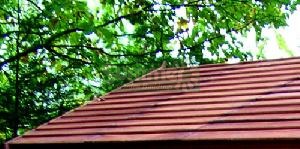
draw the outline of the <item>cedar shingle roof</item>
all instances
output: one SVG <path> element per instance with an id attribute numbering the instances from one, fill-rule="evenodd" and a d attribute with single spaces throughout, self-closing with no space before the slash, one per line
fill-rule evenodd
<path id="1" fill-rule="evenodd" d="M 275 60 L 250 62 L 235 64 L 217 64 L 186 68 L 160 68 L 104 96 L 105 101 L 94 100 L 59 117 L 9 142 L 8 144 L 55 143 L 74 143 L 93 142 L 136 141 L 175 140 L 230 140 L 283 139 L 300 139 L 300 58 L 289 58 Z"/>

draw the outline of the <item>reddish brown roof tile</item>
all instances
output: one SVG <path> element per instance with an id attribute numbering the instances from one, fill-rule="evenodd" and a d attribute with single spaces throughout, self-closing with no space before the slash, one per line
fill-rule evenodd
<path id="1" fill-rule="evenodd" d="M 59 117 L 7 143 L 10 144 L 55 143 L 107 142 L 119 141 L 189 140 L 240 140 L 263 139 L 300 139 L 300 58 L 285 59 L 250 62 L 235 64 L 217 64 L 186 68 L 160 68 L 104 96 L 105 101 L 94 100 Z"/>

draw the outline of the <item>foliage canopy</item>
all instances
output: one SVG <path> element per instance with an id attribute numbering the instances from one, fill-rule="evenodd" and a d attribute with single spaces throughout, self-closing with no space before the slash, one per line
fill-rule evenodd
<path id="1" fill-rule="evenodd" d="M 268 26 L 280 27 L 285 26 L 288 15 L 295 10 L 299 1 L 281 0 L 276 1 L 268 0 L 142 0 L 18 0 L 2 0 L 0 6 L 0 140 L 3 141 L 12 137 L 14 132 L 22 133 L 26 130 L 34 127 L 88 100 L 92 95 L 105 93 L 126 82 L 159 66 L 164 60 L 171 66 L 181 66 L 223 62 L 233 57 L 245 60 L 251 59 L 251 54 L 241 51 L 242 41 L 238 37 L 247 33 L 251 28 L 255 28 L 257 35 L 257 40 L 261 39 L 261 29 Z M 212 56 L 204 55 L 209 52 Z M 19 104 L 15 105 L 18 99 Z"/>

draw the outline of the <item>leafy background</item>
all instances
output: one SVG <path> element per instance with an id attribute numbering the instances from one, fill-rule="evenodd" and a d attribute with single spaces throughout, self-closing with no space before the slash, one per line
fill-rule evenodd
<path id="1" fill-rule="evenodd" d="M 86 0 L 2 0 L 0 4 L 0 139 L 1 143 L 25 132 L 71 109 L 107 92 L 148 72 L 159 67 L 163 61 L 167 61 L 168 67 L 192 66 L 210 63 L 223 63 L 233 58 L 243 61 L 264 58 L 263 53 L 256 55 L 241 50 L 243 44 L 241 36 L 246 36 L 247 32 L 253 29 L 256 33 L 256 40 L 263 43 L 262 29 L 266 27 L 278 28 L 286 25 L 287 18 L 296 8 L 299 1 L 280 0 L 276 1 L 267 0 L 178 0 L 96 0 L 91 7 Z M 281 47 L 289 53 L 289 49 L 281 35 L 277 32 L 276 37 Z M 210 53 L 212 56 L 207 56 L 203 53 Z"/>

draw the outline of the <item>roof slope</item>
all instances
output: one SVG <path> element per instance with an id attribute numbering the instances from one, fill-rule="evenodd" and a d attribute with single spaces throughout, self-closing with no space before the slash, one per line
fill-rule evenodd
<path id="1" fill-rule="evenodd" d="M 236 64 L 218 64 L 187 68 L 160 68 L 104 96 L 105 101 L 94 100 L 43 125 L 9 142 L 9 144 L 38 143 L 71 143 L 94 142 L 129 141 L 166 140 L 240 140 L 263 139 L 300 139 L 300 58 L 285 59 L 240 63 Z"/>

